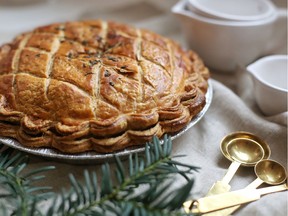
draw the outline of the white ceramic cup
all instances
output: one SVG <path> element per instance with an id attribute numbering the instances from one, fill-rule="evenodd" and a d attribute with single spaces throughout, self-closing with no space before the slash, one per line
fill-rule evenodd
<path id="1" fill-rule="evenodd" d="M 251 74 L 253 78 L 254 88 L 254 93 L 256 102 L 261 110 L 265 115 L 269 116 L 281 113 L 287 111 L 288 81 L 288 70 L 287 66 L 288 60 L 288 55 L 270 55 L 262 58 L 247 66 L 247 71 Z"/>
<path id="2" fill-rule="evenodd" d="M 220 19 L 214 19 L 210 17 L 202 16 L 188 9 L 187 6 L 188 0 L 182 0 L 172 7 L 172 12 L 179 18 L 183 31 L 185 37 L 189 47 L 198 53 L 208 67 L 215 71 L 232 72 L 236 71 L 237 67 L 245 67 L 259 57 L 267 55 L 280 48 L 287 40 L 287 10 L 277 10 L 276 8 L 271 8 L 274 12 L 270 15 L 264 18 L 253 20 L 240 21 Z"/>

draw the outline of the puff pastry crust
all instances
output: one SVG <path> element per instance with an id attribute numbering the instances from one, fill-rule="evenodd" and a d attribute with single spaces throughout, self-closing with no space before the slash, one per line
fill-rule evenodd
<path id="1" fill-rule="evenodd" d="M 17 139 L 22 145 L 32 147 L 50 147 L 66 153 L 78 153 L 88 151 L 95 151 L 105 153 L 120 150 L 129 146 L 142 144 L 149 140 L 155 135 L 160 137 L 165 133 L 173 133 L 178 131 L 188 124 L 195 115 L 201 111 L 205 104 L 205 95 L 208 85 L 209 72 L 197 54 L 192 51 L 185 51 L 175 42 L 152 32 L 123 24 L 107 21 L 94 20 L 76 22 L 58 23 L 37 28 L 30 32 L 20 35 L 11 42 L 0 47 L 0 135 Z"/>

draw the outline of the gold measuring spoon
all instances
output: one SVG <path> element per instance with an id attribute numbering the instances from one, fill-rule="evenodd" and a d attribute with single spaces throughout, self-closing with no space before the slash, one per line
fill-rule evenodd
<path id="1" fill-rule="evenodd" d="M 192 202 L 184 204 L 184 209 L 186 213 L 190 213 L 199 214 L 207 213 L 223 209 L 239 205 L 250 202 L 255 201 L 261 198 L 261 196 L 266 194 L 278 192 L 287 190 L 288 188 L 286 183 L 280 185 L 267 187 L 259 189 L 243 189 L 239 190 L 215 195 L 201 198 Z"/>
<path id="2" fill-rule="evenodd" d="M 282 165 L 275 161 L 266 159 L 261 161 L 257 163 L 254 169 L 257 179 L 256 179 L 245 188 L 256 188 L 262 184 L 262 183 L 266 183 L 272 185 L 277 185 L 283 183 L 287 178 L 287 174 L 286 170 Z"/>
<path id="3" fill-rule="evenodd" d="M 266 183 L 272 185 L 277 185 L 283 183 L 287 178 L 287 174 L 286 170 L 282 165 L 277 162 L 273 160 L 270 160 L 266 159 L 257 163 L 255 167 L 254 168 L 255 173 L 257 177 L 253 182 L 248 185 L 245 189 L 255 189 L 263 183 Z M 241 206 L 239 205 L 236 206 L 207 214 L 204 215 L 207 216 L 227 216 L 231 214 L 235 211 Z"/>
<path id="4" fill-rule="evenodd" d="M 222 180 L 215 182 L 208 192 L 206 196 L 227 192 L 229 191 L 231 187 L 229 183 L 233 177 L 240 166 L 240 165 L 245 166 L 255 166 L 255 164 L 263 159 L 268 159 L 271 153 L 268 144 L 258 137 L 253 134 L 246 132 L 240 131 L 228 135 L 222 139 L 220 147 L 222 153 L 226 158 L 232 162 Z"/>

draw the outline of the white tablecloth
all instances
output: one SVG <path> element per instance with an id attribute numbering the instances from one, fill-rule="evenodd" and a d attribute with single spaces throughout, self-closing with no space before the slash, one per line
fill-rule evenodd
<path id="1" fill-rule="evenodd" d="M 195 175 L 196 182 L 192 192 L 194 198 L 198 198 L 206 194 L 213 183 L 223 177 L 230 163 L 220 152 L 219 145 L 222 138 L 229 133 L 237 131 L 245 131 L 253 133 L 265 140 L 270 146 L 272 153 L 270 157 L 287 167 L 287 112 L 275 116 L 265 117 L 259 110 L 254 100 L 252 80 L 245 71 L 238 71 L 232 74 L 221 74 L 212 72 L 213 100 L 209 109 L 199 123 L 173 142 L 173 155 L 186 154 L 187 156 L 179 159 L 183 162 L 201 167 L 200 172 Z M 185 46 L 182 37 L 178 22 L 167 9 L 176 1 L 165 1 L 166 5 L 162 5 L 164 1 L 149 1 L 145 3 L 138 3 L 138 1 L 122 6 L 120 1 L 111 9 L 101 1 L 79 1 L 67 1 L 63 0 L 57 10 L 53 4 L 54 1 L 49 2 L 50 6 L 43 10 L 43 16 L 50 14 L 47 19 L 43 19 L 43 23 L 50 21 L 61 20 L 95 18 L 114 19 L 119 21 L 128 22 L 138 26 L 148 28 L 166 36 L 174 39 Z M 44 160 L 33 156 L 28 168 L 33 169 L 40 166 L 55 165 L 57 169 L 51 172 L 46 177 L 43 184 L 53 186 L 55 192 L 68 185 L 68 173 L 73 173 L 79 180 L 83 179 L 83 169 L 100 171 L 98 165 L 76 165 Z M 265 196 L 258 201 L 243 206 L 235 215 L 272 215 L 283 216 L 287 215 L 287 192 L 281 192 Z M 21 8 L 22 12 L 31 23 L 15 26 L 7 26 L 1 17 L 1 12 L 10 10 L 11 17 L 15 22 L 10 21 L 13 25 L 17 25 L 17 19 L 22 20 L 15 11 L 20 10 L 18 7 L 7 7 L 0 6 L 0 39 L 1 43 L 12 38 L 17 31 L 27 30 L 37 24 L 35 20 L 40 13 L 35 10 L 30 10 L 27 6 Z M 241 167 L 231 181 L 232 190 L 243 188 L 256 178 L 252 168 Z M 175 186 L 179 185 L 184 182 L 179 180 Z M 63 7 L 67 9 L 63 15 Z M 100 9 L 101 2 L 105 5 Z"/>

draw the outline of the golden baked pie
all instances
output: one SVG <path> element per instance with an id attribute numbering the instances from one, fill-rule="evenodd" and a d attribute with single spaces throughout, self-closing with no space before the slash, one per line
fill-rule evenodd
<path id="1" fill-rule="evenodd" d="M 90 21 L 59 23 L 37 28 L 30 32 L 22 34 L 16 38 L 10 43 L 2 45 L 0 49 L 0 135 L 17 139 L 23 146 L 36 147 L 50 147 L 66 153 L 76 153 L 88 151 L 111 152 L 130 146 L 142 144 L 149 140 L 155 135 L 160 137 L 165 133 L 173 133 L 179 131 L 190 122 L 193 117 L 202 110 L 205 105 L 205 94 L 208 86 L 207 81 L 209 73 L 200 58 L 193 51 L 185 51 L 177 44 L 171 40 L 149 31 L 135 28 L 124 24 L 98 20 Z"/>

